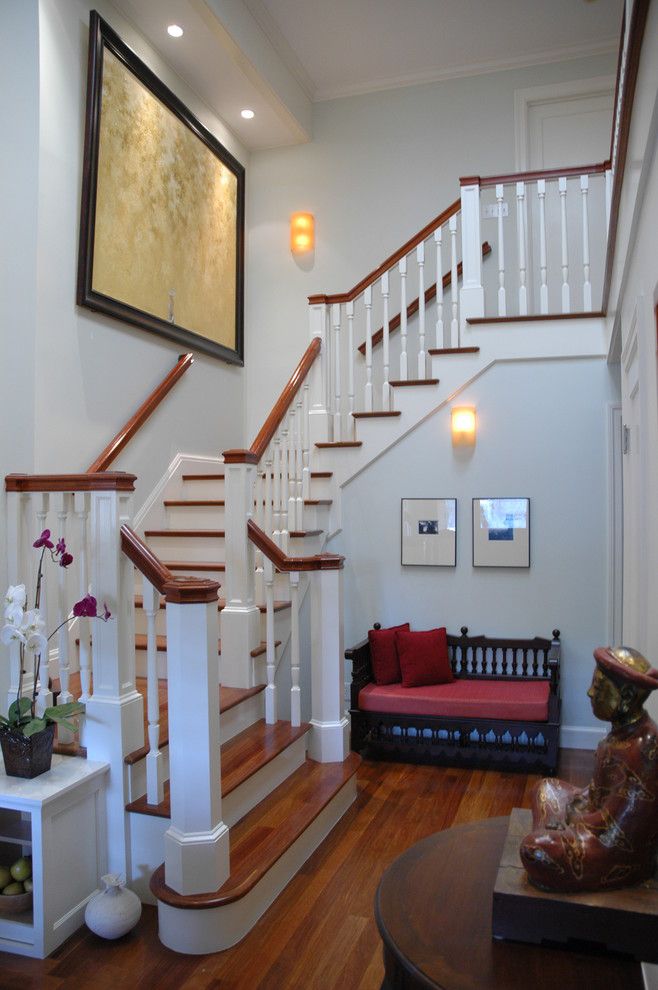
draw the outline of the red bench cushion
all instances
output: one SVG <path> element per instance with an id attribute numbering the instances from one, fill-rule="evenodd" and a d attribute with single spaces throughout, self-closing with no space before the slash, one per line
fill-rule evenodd
<path id="1" fill-rule="evenodd" d="M 451 717 L 482 718 L 529 721 L 547 721 L 550 689 L 548 681 L 525 682 L 473 680 L 458 678 L 450 683 L 411 688 L 404 688 L 399 684 L 381 686 L 370 683 L 359 692 L 359 706 L 362 710 L 392 714 L 421 715 Z"/>
<path id="2" fill-rule="evenodd" d="M 375 682 L 379 685 L 384 685 L 401 682 L 401 672 L 396 641 L 396 631 L 409 631 L 409 622 L 385 629 L 371 629 L 368 633 L 372 669 Z"/>

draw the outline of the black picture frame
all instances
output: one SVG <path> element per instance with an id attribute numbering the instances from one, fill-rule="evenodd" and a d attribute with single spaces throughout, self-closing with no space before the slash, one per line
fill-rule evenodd
<path id="1" fill-rule="evenodd" d="M 77 289 L 76 301 L 80 305 L 174 341 L 185 348 L 205 353 L 233 364 L 244 365 L 244 250 L 245 168 L 196 117 L 183 103 L 138 57 L 96 11 L 91 11 L 88 63 L 87 92 Z M 176 291 L 170 291 L 168 319 L 135 304 L 133 299 L 117 297 L 102 291 L 94 283 L 94 259 L 97 230 L 97 211 L 99 172 L 99 148 L 103 107 L 103 69 L 106 52 L 115 57 L 122 68 L 136 78 L 156 101 L 164 106 L 201 144 L 198 155 L 210 169 L 214 159 L 221 163 L 222 175 L 231 186 L 231 208 L 211 218 L 206 227 L 212 230 L 215 238 L 219 229 L 224 240 L 216 241 L 228 259 L 226 267 L 227 278 L 220 280 L 230 317 L 212 329 L 210 334 L 177 322 L 174 312 Z M 229 222 L 224 225 L 224 212 L 230 212 Z M 160 161 L 154 156 L 152 166 L 156 170 Z M 207 158 L 202 149 L 208 150 L 215 159 Z M 188 287 L 187 299 L 196 295 Z M 170 125 L 173 131 L 179 126 L 174 120 Z M 233 285 L 235 319 L 233 324 Z M 187 237 L 191 244 L 188 220 Z M 222 341 L 212 338 L 221 335 Z"/>

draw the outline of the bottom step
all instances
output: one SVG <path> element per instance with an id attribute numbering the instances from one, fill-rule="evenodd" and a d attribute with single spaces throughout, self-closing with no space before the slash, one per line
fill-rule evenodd
<path id="1" fill-rule="evenodd" d="M 191 954 L 203 954 L 227 949 L 242 939 L 337 823 L 356 798 L 356 772 L 362 760 L 353 752 L 343 763 L 320 764 L 308 759 L 291 777 L 278 787 L 230 830 L 231 875 L 218 891 L 195 895 L 181 895 L 165 885 L 163 864 L 154 873 L 149 884 L 158 901 L 159 935 L 164 945 L 176 952 Z"/>

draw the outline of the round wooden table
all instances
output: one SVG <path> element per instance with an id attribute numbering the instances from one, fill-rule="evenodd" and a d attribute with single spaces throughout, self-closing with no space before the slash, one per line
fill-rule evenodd
<path id="1" fill-rule="evenodd" d="M 643 990 L 640 963 L 618 957 L 492 940 L 492 894 L 507 829 L 508 818 L 496 818 L 454 827 L 418 842 L 391 864 L 379 884 L 375 906 L 376 919 L 384 945 L 385 978 L 381 990 L 406 990 L 410 988 L 439 988 L 443 990 L 541 990 Z"/>

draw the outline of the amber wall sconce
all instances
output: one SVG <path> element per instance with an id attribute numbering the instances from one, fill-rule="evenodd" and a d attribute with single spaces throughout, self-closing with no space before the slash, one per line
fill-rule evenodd
<path id="1" fill-rule="evenodd" d="M 463 406 L 459 407 L 453 407 L 451 411 L 451 429 L 453 446 L 474 446 L 476 439 L 476 414 L 475 407 L 471 406 Z"/>
<path id="2" fill-rule="evenodd" d="M 315 222 L 313 213 L 299 212 L 292 214 L 290 221 L 290 248 L 292 253 L 296 255 L 305 254 L 314 250 L 315 233 L 314 232 Z"/>

